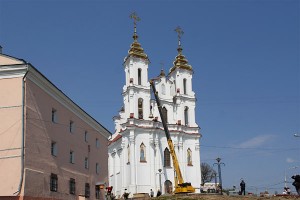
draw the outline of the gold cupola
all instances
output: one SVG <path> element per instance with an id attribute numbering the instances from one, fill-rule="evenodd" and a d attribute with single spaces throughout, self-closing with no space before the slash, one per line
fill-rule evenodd
<path id="1" fill-rule="evenodd" d="M 192 66 L 188 64 L 188 61 L 182 53 L 181 41 L 181 37 L 183 34 L 184 33 L 180 27 L 178 27 L 174 30 L 178 33 L 178 49 L 177 47 L 178 54 L 175 58 L 174 63 L 173 61 L 173 66 L 170 70 L 169 73 L 173 72 L 176 68 L 178 68 L 192 71 L 193 72 Z"/>
<path id="2" fill-rule="evenodd" d="M 144 49 L 142 48 L 140 43 L 137 41 L 138 37 L 136 29 L 136 25 L 137 21 L 140 21 L 140 19 L 134 11 L 130 16 L 130 18 L 134 20 L 134 31 L 133 38 L 134 40 L 129 49 L 127 57 L 126 56 L 125 60 L 129 57 L 131 56 L 140 58 L 144 59 L 149 60 L 147 54 L 144 53 Z"/>

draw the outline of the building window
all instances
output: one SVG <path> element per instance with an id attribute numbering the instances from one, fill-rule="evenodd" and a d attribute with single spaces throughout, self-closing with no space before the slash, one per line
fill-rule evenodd
<path id="1" fill-rule="evenodd" d="M 70 163 L 74 164 L 75 156 L 75 155 L 74 151 L 70 151 Z"/>
<path id="2" fill-rule="evenodd" d="M 57 156 L 57 143 L 53 141 L 51 143 L 51 155 L 53 156 Z"/>
<path id="3" fill-rule="evenodd" d="M 95 195 L 96 199 L 100 199 L 100 187 L 96 185 L 95 188 Z"/>
<path id="4" fill-rule="evenodd" d="M 85 197 L 88 198 L 90 197 L 90 187 L 89 183 L 85 183 Z"/>
<path id="5" fill-rule="evenodd" d="M 53 107 L 52 110 L 52 115 L 51 119 L 53 123 L 57 123 L 57 112 Z"/>
<path id="6" fill-rule="evenodd" d="M 100 144 L 98 138 L 96 138 L 96 148 L 99 148 L 100 146 Z"/>
<path id="7" fill-rule="evenodd" d="M 162 94 L 165 95 L 166 93 L 166 88 L 164 84 L 162 84 L 161 88 L 162 90 Z"/>
<path id="8" fill-rule="evenodd" d="M 69 181 L 69 190 L 70 194 L 73 194 L 74 195 L 76 190 L 76 186 L 75 179 L 71 178 Z"/>
<path id="9" fill-rule="evenodd" d="M 69 132 L 72 133 L 74 132 L 74 122 L 72 121 L 70 121 L 69 126 Z"/>
<path id="10" fill-rule="evenodd" d="M 146 148 L 144 144 L 142 143 L 140 146 L 140 162 L 146 162 Z"/>
<path id="11" fill-rule="evenodd" d="M 168 123 L 168 112 L 166 108 L 167 107 L 163 107 L 162 109 L 162 113 L 165 123 Z"/>
<path id="12" fill-rule="evenodd" d="M 143 119 L 143 100 L 144 99 L 140 98 L 138 100 L 138 117 L 139 119 Z"/>
<path id="13" fill-rule="evenodd" d="M 100 167 L 98 163 L 96 163 L 96 174 L 99 174 L 100 170 Z"/>
<path id="14" fill-rule="evenodd" d="M 51 173 L 50 178 L 50 191 L 57 192 L 58 186 L 58 178 L 56 174 Z"/>
<path id="15" fill-rule="evenodd" d="M 185 107 L 184 111 L 185 125 L 187 126 L 189 123 L 188 110 L 190 109 L 187 107 Z"/>
<path id="16" fill-rule="evenodd" d="M 171 167 L 171 163 L 170 160 L 171 162 L 170 156 L 170 152 L 168 148 L 165 148 L 164 153 L 164 167 Z"/>
<path id="17" fill-rule="evenodd" d="M 190 166 L 192 166 L 192 152 L 190 148 L 188 148 L 187 153 L 187 164 Z"/>
<path id="18" fill-rule="evenodd" d="M 142 69 L 139 68 L 138 71 L 138 85 L 141 85 L 142 75 Z"/>
<path id="19" fill-rule="evenodd" d="M 88 132 L 86 131 L 85 130 L 84 137 L 85 142 L 88 142 Z"/>
<path id="20" fill-rule="evenodd" d="M 187 94 L 187 79 L 183 79 L 183 86 L 184 94 Z"/>
<path id="21" fill-rule="evenodd" d="M 89 162 L 88 157 L 85 157 L 85 161 L 84 166 L 85 164 L 85 169 L 88 169 L 89 167 Z"/>

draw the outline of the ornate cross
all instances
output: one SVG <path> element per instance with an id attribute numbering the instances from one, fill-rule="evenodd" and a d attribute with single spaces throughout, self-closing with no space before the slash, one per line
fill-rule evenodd
<path id="1" fill-rule="evenodd" d="M 132 19 L 133 19 L 134 23 L 134 31 L 136 34 L 136 27 L 137 21 L 140 21 L 140 19 L 137 14 L 138 13 L 135 12 L 131 13 L 129 17 Z"/>
<path id="2" fill-rule="evenodd" d="M 180 40 L 181 42 L 181 38 L 184 33 L 180 26 L 176 26 L 178 27 L 173 31 L 177 32 L 178 36 L 178 40 L 179 46 L 181 45 Z"/>

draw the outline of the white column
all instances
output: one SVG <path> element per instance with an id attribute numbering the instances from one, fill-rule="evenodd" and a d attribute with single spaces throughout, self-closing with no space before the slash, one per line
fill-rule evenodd
<path id="1" fill-rule="evenodd" d="M 133 131 L 130 135 L 129 140 L 130 138 L 130 168 L 131 172 L 130 185 L 130 191 L 128 192 L 135 193 L 136 193 L 136 168 L 135 170 L 136 165 L 135 150 L 135 142 L 134 133 Z"/>
<path id="2" fill-rule="evenodd" d="M 126 178 L 125 175 L 126 172 L 125 171 L 126 162 L 124 157 L 125 157 L 126 152 L 127 148 L 125 146 L 125 140 L 124 142 L 123 140 L 121 145 L 122 149 L 120 153 L 120 165 L 121 169 L 120 167 L 121 183 L 121 187 L 120 189 L 122 193 L 124 187 L 125 187 L 126 180 L 124 179 Z"/>
<path id="3" fill-rule="evenodd" d="M 198 184 L 193 186 L 196 187 L 200 187 L 201 183 L 201 171 L 200 162 L 201 164 L 200 155 L 200 144 L 201 143 L 197 142 L 195 144 L 195 154 L 194 158 L 196 158 L 195 161 L 197 161 L 192 164 L 194 165 L 196 172 L 196 177 L 199 177 L 197 182 L 195 183 Z M 200 194 L 200 190 L 199 190 L 197 191 L 195 192 L 199 192 Z"/>

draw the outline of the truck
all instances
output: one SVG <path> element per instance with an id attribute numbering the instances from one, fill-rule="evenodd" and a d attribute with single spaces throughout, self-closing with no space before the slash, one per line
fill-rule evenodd
<path id="1" fill-rule="evenodd" d="M 167 140 L 168 145 L 172 159 L 174 169 L 175 173 L 174 179 L 175 185 L 174 193 L 176 194 L 185 193 L 193 193 L 195 192 L 195 188 L 188 182 L 184 182 L 180 168 L 179 164 L 174 147 L 174 145 L 170 136 L 169 130 L 164 117 L 163 116 L 162 108 L 161 103 L 159 98 L 158 93 L 156 90 L 154 81 L 152 80 L 150 80 L 150 84 L 156 101 L 161 120 L 164 130 Z"/>

